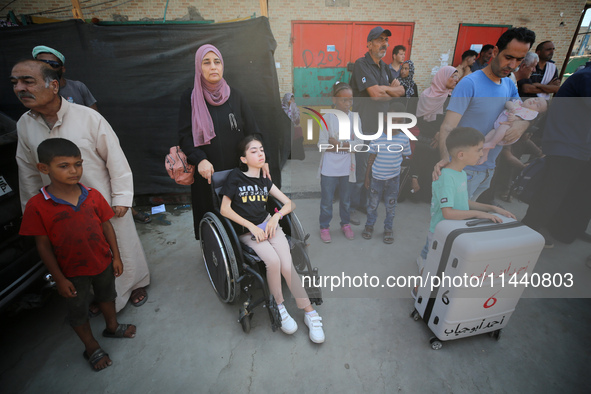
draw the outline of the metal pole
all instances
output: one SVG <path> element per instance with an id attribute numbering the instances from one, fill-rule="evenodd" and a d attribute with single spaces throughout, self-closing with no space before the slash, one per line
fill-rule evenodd
<path id="1" fill-rule="evenodd" d="M 167 6 L 168 7 L 169 0 L 167 0 L 166 4 L 165 9 L 163 20 L 163 22 L 166 22 Z"/>

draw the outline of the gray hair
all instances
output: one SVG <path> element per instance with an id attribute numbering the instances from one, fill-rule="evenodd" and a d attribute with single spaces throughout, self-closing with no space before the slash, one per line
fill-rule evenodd
<path id="1" fill-rule="evenodd" d="M 534 52 L 528 52 L 525 57 L 522 63 L 522 66 L 526 66 L 528 67 L 539 61 L 539 56 Z"/>
<path id="2" fill-rule="evenodd" d="M 55 80 L 59 82 L 60 77 L 57 71 L 47 65 L 43 65 L 39 68 L 41 69 L 42 76 L 45 82 L 45 87 L 49 89 L 51 82 Z"/>

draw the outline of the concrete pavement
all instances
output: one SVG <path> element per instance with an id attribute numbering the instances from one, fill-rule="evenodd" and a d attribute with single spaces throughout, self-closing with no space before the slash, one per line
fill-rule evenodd
<path id="1" fill-rule="evenodd" d="M 414 305 L 406 288 L 404 294 L 386 290 L 349 289 L 332 292 L 324 289 L 324 303 L 317 308 L 325 323 L 326 343 L 317 346 L 309 340 L 302 313 L 296 309 L 294 300 L 287 297 L 286 306 L 300 327 L 292 336 L 271 330 L 266 310 L 256 310 L 250 334 L 244 334 L 237 322 L 239 305 L 223 305 L 214 293 L 204 268 L 198 243 L 193 237 L 191 212 L 169 208 L 165 218 L 172 224 L 157 221 L 137 227 L 149 260 L 152 278 L 148 302 L 138 309 L 128 305 L 119 315 L 120 322 L 137 324 L 138 332 L 136 339 L 110 339 L 98 337 L 104 324 L 101 316 L 92 319 L 93 331 L 114 362 L 112 366 L 96 374 L 82 357 L 82 345 L 66 322 L 64 303 L 54 294 L 44 307 L 2 318 L 0 325 L 0 392 L 7 393 L 71 392 L 100 393 L 231 393 L 306 393 L 310 392 L 377 393 L 515 393 L 576 393 L 591 392 L 588 378 L 591 349 L 591 302 L 588 286 L 591 282 L 591 270 L 584 265 L 584 258 L 591 253 L 591 245 L 578 240 L 571 245 L 556 244 L 555 248 L 543 251 L 535 272 L 572 273 L 576 285 L 566 295 L 588 298 L 535 298 L 539 296 L 565 295 L 564 291 L 546 293 L 530 288 L 521 301 L 499 341 L 483 335 L 444 343 L 442 350 L 434 351 L 429 346 L 430 331 L 422 321 L 415 322 L 408 316 Z M 367 273 L 383 278 L 388 275 L 415 275 L 417 270 L 414 261 L 424 242 L 429 220 L 428 205 L 405 201 L 396 208 L 394 245 L 382 244 L 380 228 L 376 227 L 375 239 L 367 241 L 360 238 L 361 226 L 354 227 L 356 239 L 350 242 L 334 229 L 332 244 L 322 244 L 318 238 L 319 182 L 316 178 L 318 154 L 307 150 L 307 161 L 289 162 L 284 171 L 284 190 L 294 192 L 298 216 L 307 232 L 311 233 L 309 252 L 313 265 L 319 267 L 321 275 Z M 526 205 L 516 202 L 505 205 L 520 217 L 525 213 Z M 333 219 L 333 228 L 338 228 L 338 219 Z"/>

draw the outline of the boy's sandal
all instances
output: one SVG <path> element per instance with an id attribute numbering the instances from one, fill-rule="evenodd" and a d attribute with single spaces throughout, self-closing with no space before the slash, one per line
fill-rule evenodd
<path id="1" fill-rule="evenodd" d="M 105 337 L 112 338 L 131 338 L 135 337 L 135 333 L 132 337 L 126 337 L 125 334 L 128 328 L 134 325 L 130 324 L 119 324 L 117 328 L 114 333 L 110 332 L 105 328 L 103 331 L 102 335 Z"/>
<path id="2" fill-rule="evenodd" d="M 83 357 L 87 360 L 88 360 L 94 371 L 100 371 L 103 369 L 97 369 L 96 366 L 104 357 L 109 357 L 108 353 L 106 353 L 102 348 L 98 348 L 93 354 L 89 356 L 85 350 L 83 353 Z M 107 367 L 111 365 L 112 364 L 107 364 Z"/>
<path id="3" fill-rule="evenodd" d="M 387 244 L 392 244 L 394 241 L 393 231 L 385 231 L 384 234 L 383 238 L 383 242 Z"/>
<path id="4" fill-rule="evenodd" d="M 363 238 L 368 240 L 372 238 L 373 228 L 372 226 L 368 226 L 366 225 L 362 233 L 362 236 Z"/>
<path id="5" fill-rule="evenodd" d="M 89 319 L 93 318 L 101 314 L 102 313 L 97 303 L 93 302 L 92 302 L 89 307 L 88 314 Z"/>
<path id="6" fill-rule="evenodd" d="M 134 220 L 138 223 L 146 224 L 151 222 L 152 220 L 148 214 L 144 212 L 138 211 L 133 216 Z"/>

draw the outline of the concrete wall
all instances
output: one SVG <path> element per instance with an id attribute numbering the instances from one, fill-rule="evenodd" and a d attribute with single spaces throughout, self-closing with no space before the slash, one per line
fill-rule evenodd
<path id="1" fill-rule="evenodd" d="M 416 68 L 415 79 L 421 91 L 429 85 L 431 78 L 430 69 L 440 64 L 439 59 L 440 54 L 448 51 L 453 52 L 460 23 L 499 24 L 528 27 L 537 33 L 537 42 L 551 39 L 556 47 L 554 59 L 561 68 L 586 0 L 541 0 L 526 4 L 520 1 L 497 0 L 494 4 L 487 0 L 429 1 L 312 0 L 268 0 L 270 24 L 278 46 L 275 57 L 281 66 L 278 72 L 281 93 L 292 91 L 292 49 L 290 44 L 291 22 L 295 20 L 378 21 L 415 22 L 412 59 Z M 170 0 L 166 17 L 168 21 L 187 15 L 189 6 L 195 6 L 205 19 L 212 19 L 218 22 L 247 17 L 255 13 L 260 16 L 260 4 L 258 0 L 239 1 L 235 0 L 200 1 Z M 163 18 L 166 0 L 135 0 L 127 2 L 120 0 L 90 8 L 84 8 L 103 1 L 92 0 L 81 4 L 84 17 L 89 19 L 95 17 L 105 21 L 112 20 L 112 14 L 128 15 L 130 21 L 145 18 Z M 39 16 L 67 19 L 71 18 L 71 0 L 21 0 L 10 5 L 17 15 L 26 14 L 63 7 L 63 11 Z"/>

